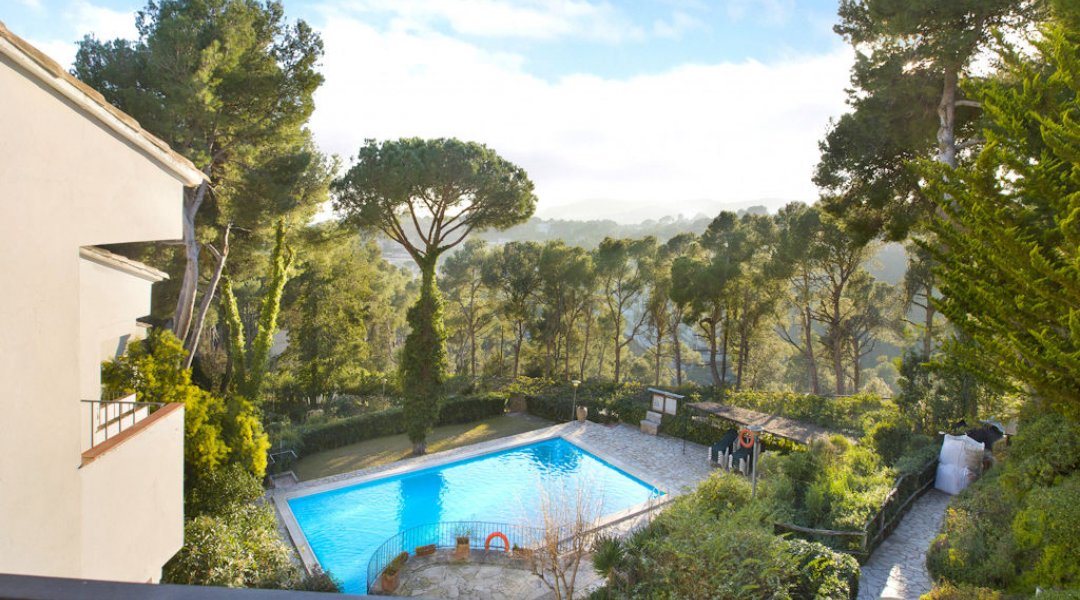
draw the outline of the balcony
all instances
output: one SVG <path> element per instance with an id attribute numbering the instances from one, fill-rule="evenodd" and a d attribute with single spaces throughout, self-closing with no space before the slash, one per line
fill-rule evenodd
<path id="1" fill-rule="evenodd" d="M 165 403 L 136 401 L 135 393 L 115 400 L 82 400 L 90 409 L 89 423 L 90 433 L 90 448 L 94 447 L 120 435 L 124 431 L 132 428 L 162 407 Z"/>

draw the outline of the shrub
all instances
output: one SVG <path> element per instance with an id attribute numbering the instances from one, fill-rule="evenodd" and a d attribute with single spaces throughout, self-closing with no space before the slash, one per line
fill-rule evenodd
<path id="1" fill-rule="evenodd" d="M 859 564 L 855 558 L 848 554 L 837 552 L 819 543 L 796 539 L 790 539 L 787 548 L 797 565 L 798 576 L 796 585 L 792 591 L 794 598 L 820 600 L 848 599 L 855 600 L 858 596 L 858 586 L 860 574 Z"/>
<path id="2" fill-rule="evenodd" d="M 190 518 L 205 514 L 225 514 L 237 509 L 243 505 L 254 502 L 262 496 L 264 491 L 260 480 L 236 463 L 222 468 L 206 472 L 190 485 L 185 500 L 185 513 Z"/>
<path id="3" fill-rule="evenodd" d="M 401 408 L 395 407 L 371 413 L 308 425 L 301 428 L 300 447 L 294 450 L 308 454 L 380 437 L 405 433 L 405 425 Z M 476 421 L 502 414 L 505 410 L 506 395 L 490 393 L 481 395 L 449 398 L 440 407 L 438 425 L 465 423 Z"/>
<path id="4" fill-rule="evenodd" d="M 736 511 L 749 505 L 751 497 L 751 484 L 747 478 L 731 473 L 719 471 L 714 473 L 698 486 L 696 497 L 702 501 L 709 512 L 717 516 Z"/>
<path id="5" fill-rule="evenodd" d="M 930 592 L 922 596 L 920 600 L 1002 600 L 1004 597 L 1000 592 L 986 588 L 972 586 L 964 584 L 959 586 L 954 585 L 950 583 L 945 583 L 936 587 Z"/>
<path id="6" fill-rule="evenodd" d="M 1026 587 L 1080 587 L 1080 472 L 1075 472 L 1056 486 L 1032 489 L 1026 496 L 1024 505 L 1014 519 L 1013 529 L 1019 550 L 1029 555 L 1033 564 L 1032 568 L 1025 569 L 1021 578 Z"/>
<path id="7" fill-rule="evenodd" d="M 438 424 L 442 425 L 468 423 L 477 421 L 505 413 L 507 397 L 503 394 L 491 392 L 470 396 L 452 398 L 443 403 L 440 411 Z"/>
<path id="8" fill-rule="evenodd" d="M 291 559 L 291 551 L 280 539 L 273 510 L 267 505 L 246 503 L 220 515 L 201 515 L 186 522 L 184 533 L 185 546 L 163 567 L 163 582 L 193 585 L 270 588 L 290 588 L 298 583 L 301 578 L 300 571 Z"/>
<path id="9" fill-rule="evenodd" d="M 1013 438 L 1011 451 L 1010 480 L 1023 491 L 1034 487 L 1052 485 L 1060 481 L 1069 474 L 1080 469 L 1080 423 L 1064 419 L 1054 414 L 1045 414 L 1024 423 L 1017 435 Z"/>
<path id="10" fill-rule="evenodd" d="M 927 555 L 927 568 L 934 579 L 943 579 L 954 583 L 1005 589 L 1013 583 L 1017 575 L 1018 563 L 1011 525 L 1018 508 L 1018 501 L 1015 494 L 1003 493 L 999 481 L 1001 468 L 992 470 L 966 489 L 953 500 L 945 515 L 942 532 L 932 543 Z"/>
<path id="11" fill-rule="evenodd" d="M 865 439 L 869 442 L 884 464 L 888 466 L 894 465 L 906 451 L 914 434 L 911 423 L 899 418 L 885 418 L 867 426 Z"/>

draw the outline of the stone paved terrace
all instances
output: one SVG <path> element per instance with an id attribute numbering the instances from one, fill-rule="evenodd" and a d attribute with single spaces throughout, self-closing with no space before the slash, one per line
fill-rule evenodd
<path id="1" fill-rule="evenodd" d="M 665 436 L 650 436 L 627 424 L 603 425 L 587 421 L 561 424 L 521 434 L 369 468 L 300 483 L 281 489 L 272 490 L 270 494 L 279 515 L 305 566 L 310 568 L 318 564 L 287 504 L 287 499 L 347 486 L 390 475 L 438 465 L 556 437 L 562 437 L 615 466 L 659 488 L 671 496 L 690 491 L 710 474 L 711 468 L 707 463 L 707 450 L 704 446 Z M 641 520 L 631 520 L 620 524 L 619 529 L 634 528 Z"/>
<path id="2" fill-rule="evenodd" d="M 532 572 L 527 561 L 511 558 L 505 552 L 496 550 L 487 551 L 473 550 L 467 562 L 452 559 L 452 550 L 441 550 L 431 557 L 411 557 L 402 571 L 399 585 L 393 596 L 439 599 L 502 600 L 545 600 L 554 596 L 552 591 Z M 588 591 L 603 584 L 603 579 L 592 570 L 590 557 L 585 557 L 581 563 L 575 583 L 575 597 L 587 596 Z"/>
<path id="3" fill-rule="evenodd" d="M 859 593 L 859 600 L 895 599 L 900 600 L 916 600 L 931 589 L 932 583 L 926 568 L 926 553 L 933 539 L 939 531 L 946 508 L 952 497 L 938 490 L 931 490 L 916 501 L 892 534 L 875 551 L 868 562 L 862 566 Z"/>

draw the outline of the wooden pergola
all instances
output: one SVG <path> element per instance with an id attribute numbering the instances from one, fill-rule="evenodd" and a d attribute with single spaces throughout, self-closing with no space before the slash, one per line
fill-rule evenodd
<path id="1" fill-rule="evenodd" d="M 688 408 L 703 415 L 716 417 L 742 426 L 760 426 L 764 433 L 789 440 L 804 445 L 810 445 L 814 440 L 831 437 L 840 433 L 817 425 L 784 417 L 767 414 L 744 408 L 720 404 L 713 402 L 697 402 L 686 404 Z"/>

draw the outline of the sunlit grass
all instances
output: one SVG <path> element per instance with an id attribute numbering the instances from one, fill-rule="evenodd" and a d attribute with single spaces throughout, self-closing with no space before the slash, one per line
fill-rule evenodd
<path id="1" fill-rule="evenodd" d="M 299 480 L 308 480 L 395 462 L 411 455 L 412 446 L 406 435 L 394 435 L 366 441 L 306 456 L 292 466 Z M 526 432 L 550 425 L 548 421 L 531 416 L 523 415 L 503 415 L 475 423 L 460 425 L 450 425 L 436 428 L 428 438 L 428 452 L 436 452 Z"/>

